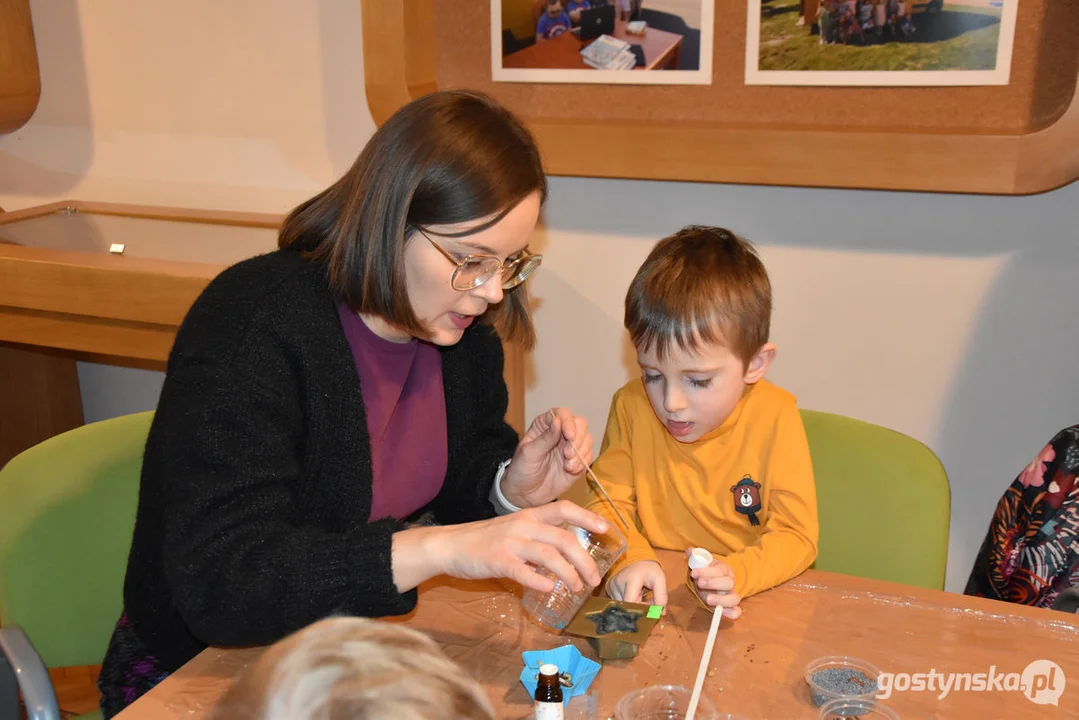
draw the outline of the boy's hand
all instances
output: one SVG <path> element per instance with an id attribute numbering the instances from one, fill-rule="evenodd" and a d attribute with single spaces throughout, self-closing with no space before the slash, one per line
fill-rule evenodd
<path id="1" fill-rule="evenodd" d="M 722 614 L 731 619 L 737 619 L 742 613 L 740 606 L 740 596 L 734 592 L 735 581 L 733 569 L 722 559 L 716 558 L 710 566 L 692 570 L 689 575 L 694 581 L 700 597 L 707 605 L 718 608 L 722 608 Z"/>
<path id="2" fill-rule="evenodd" d="M 645 588 L 651 589 L 653 595 L 652 604 L 659 605 L 665 608 L 668 600 L 665 575 L 659 563 L 651 560 L 643 560 L 632 563 L 620 571 L 608 581 L 608 591 L 614 600 L 639 603 L 643 601 L 643 592 Z"/>

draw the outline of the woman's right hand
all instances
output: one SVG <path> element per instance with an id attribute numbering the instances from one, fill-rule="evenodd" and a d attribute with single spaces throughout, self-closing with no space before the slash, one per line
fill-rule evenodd
<path id="1" fill-rule="evenodd" d="M 576 592 L 586 584 L 597 587 L 602 579 L 594 561 L 573 533 L 560 527 L 564 523 L 578 526 L 597 533 L 606 533 L 610 526 L 605 519 L 568 501 L 563 500 L 488 520 L 456 525 L 402 531 L 394 535 L 393 560 L 395 581 L 402 592 L 435 575 L 442 574 L 465 579 L 510 578 L 527 588 L 543 592 L 554 590 L 555 581 L 538 573 L 536 567 L 546 567 Z M 418 563 L 426 566 L 426 572 L 409 572 Z"/>

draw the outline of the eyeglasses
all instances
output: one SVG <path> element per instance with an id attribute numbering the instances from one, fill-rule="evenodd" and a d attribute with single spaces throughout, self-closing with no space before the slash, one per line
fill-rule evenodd
<path id="1" fill-rule="evenodd" d="M 480 286 L 500 272 L 502 281 L 502 289 L 509 290 L 524 282 L 541 264 L 543 256 L 530 253 L 526 248 L 514 259 L 507 259 L 504 263 L 494 256 L 468 254 L 456 257 L 447 251 L 421 230 L 416 229 L 448 260 L 456 266 L 451 279 L 451 284 L 454 289 L 461 291 L 467 291 Z"/>

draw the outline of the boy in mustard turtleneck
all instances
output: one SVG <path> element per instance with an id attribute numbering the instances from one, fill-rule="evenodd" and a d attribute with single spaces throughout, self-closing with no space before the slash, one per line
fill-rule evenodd
<path id="1" fill-rule="evenodd" d="M 642 377 L 623 386 L 613 397 L 603 444 L 593 469 L 629 523 L 627 551 L 610 571 L 607 589 L 612 598 L 640 603 L 645 589 L 651 589 L 655 604 L 667 605 L 666 579 L 652 548 L 682 550 L 702 546 L 717 558 L 711 566 L 691 571 L 698 594 L 709 607 L 722 607 L 726 617 L 739 618 L 741 599 L 786 581 L 807 569 L 817 556 L 818 528 L 816 496 L 808 444 L 794 396 L 763 379 L 775 356 L 777 348 L 768 341 L 771 310 L 771 287 L 765 268 L 750 244 L 722 228 L 690 226 L 658 242 L 636 274 L 625 299 L 625 323 L 636 349 Z M 593 491 L 587 506 L 620 526 L 611 510 Z"/>

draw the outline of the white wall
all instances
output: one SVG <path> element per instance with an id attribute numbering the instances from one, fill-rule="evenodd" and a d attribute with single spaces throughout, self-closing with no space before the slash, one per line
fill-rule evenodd
<path id="1" fill-rule="evenodd" d="M 36 0 L 31 4 L 42 79 L 42 99 L 31 121 L 16 133 L 0 137 L 0 206 L 10 211 L 64 198 L 281 213 L 344 173 L 375 127 L 365 101 L 359 3 L 348 0 L 296 3 L 285 0 L 201 0 L 179 4 L 160 0 L 133 3 L 116 0 Z M 91 421 L 154 407 L 163 377 L 160 373 L 79 362 L 85 419 Z"/>
<path id="2" fill-rule="evenodd" d="M 43 85 L 41 102 L 32 120 L 17 133 L 0 137 L 0 204 L 9 210 L 57 197 L 272 212 L 283 212 L 345 171 L 374 128 L 364 95 L 359 1 L 335 0 L 299 3 L 288 0 L 192 0 L 180 3 L 163 0 L 34 0 L 31 5 Z"/>
<path id="3" fill-rule="evenodd" d="M 896 428 L 925 442 L 940 455 L 953 481 L 953 519 L 948 588 L 960 591 L 996 500 L 1016 473 L 1058 428 L 1079 421 L 1079 388 L 1073 367 L 1079 346 L 1079 324 L 1074 301 L 1079 262 L 1076 226 L 1079 184 L 1037 197 L 1007 198 L 554 178 L 544 227 L 536 241 L 548 259 L 533 283 L 540 339 L 526 405 L 530 416 L 553 404 L 568 404 L 585 415 L 600 436 L 611 392 L 635 372 L 621 327 L 621 302 L 629 279 L 655 239 L 691 222 L 722 224 L 758 242 L 773 277 L 776 297 L 773 338 L 781 349 L 771 378 L 795 392 L 805 407 L 843 413 Z M 324 0 L 316 3 L 192 0 L 181 5 L 161 0 L 36 0 L 32 4 L 43 79 L 42 105 L 26 128 L 0 139 L 0 206 L 13 210 L 63 198 L 274 212 L 282 212 L 342 174 L 374 128 L 364 101 L 359 5 L 355 0 Z M 79 369 L 88 421 L 154 406 L 160 374 L 83 364 Z"/>

